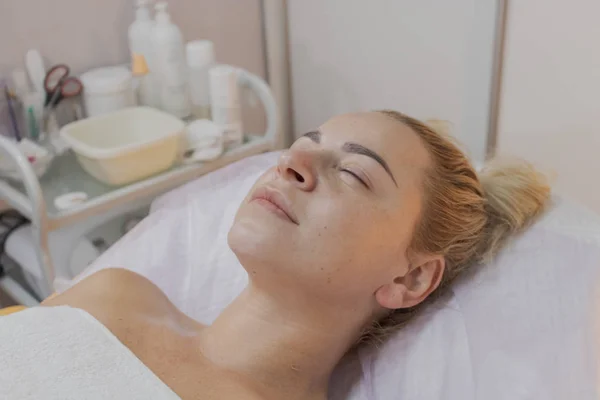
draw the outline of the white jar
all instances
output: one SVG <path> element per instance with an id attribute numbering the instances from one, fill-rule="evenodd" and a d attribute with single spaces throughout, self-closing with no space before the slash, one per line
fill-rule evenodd
<path id="1" fill-rule="evenodd" d="M 215 59 L 213 42 L 206 40 L 198 40 L 187 43 L 186 50 L 189 79 L 190 96 L 192 105 L 192 113 L 195 118 L 202 119 L 206 119 L 210 118 L 210 110 L 209 79 L 208 71 L 214 66 Z"/>
<path id="2" fill-rule="evenodd" d="M 212 121 L 222 128 L 223 132 L 225 146 L 230 147 L 243 144 L 243 128 L 241 108 L 240 93 L 238 82 L 238 69 L 228 65 L 218 65 L 209 70 L 209 84 L 211 107 Z"/>
<path id="3" fill-rule="evenodd" d="M 84 102 L 88 117 L 110 113 L 122 109 L 135 106 L 136 104 L 135 94 L 133 88 L 131 71 L 124 67 L 104 67 L 91 70 L 83 74 L 80 78 L 84 86 Z"/>

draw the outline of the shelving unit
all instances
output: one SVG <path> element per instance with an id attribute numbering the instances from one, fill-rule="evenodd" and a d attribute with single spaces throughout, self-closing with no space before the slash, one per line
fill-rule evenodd
<path id="1" fill-rule="evenodd" d="M 246 142 L 240 146 L 228 150 L 218 159 L 211 162 L 188 165 L 178 165 L 160 174 L 120 187 L 112 187 L 95 180 L 82 169 L 71 151 L 56 158 L 48 172 L 38 181 L 30 165 L 21 154 L 12 141 L 0 137 L 0 146 L 19 166 L 24 179 L 22 185 L 0 180 L 0 199 L 4 200 L 9 206 L 17 210 L 31 221 L 37 261 L 41 267 L 50 293 L 54 290 L 53 284 L 55 276 L 54 262 L 68 262 L 71 254 L 65 255 L 59 260 L 52 260 L 48 246 L 48 234 L 52 231 L 68 227 L 84 220 L 88 221 L 85 226 L 90 230 L 115 217 L 125 214 L 150 203 L 156 197 L 185 183 L 196 179 L 210 172 L 250 156 L 270 151 L 275 149 L 275 143 L 272 137 L 248 136 Z M 54 205 L 54 199 L 63 194 L 80 191 L 88 193 L 89 199 L 77 207 L 66 210 L 57 210 Z"/>

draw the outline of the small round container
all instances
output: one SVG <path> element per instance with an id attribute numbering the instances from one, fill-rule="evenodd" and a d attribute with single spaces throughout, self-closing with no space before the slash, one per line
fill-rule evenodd
<path id="1" fill-rule="evenodd" d="M 126 108 L 136 106 L 136 101 L 133 86 L 133 81 L 131 72 L 126 67 L 104 67 L 91 70 L 83 74 L 80 78 L 84 86 L 84 101 L 88 117 L 96 116 L 109 113 Z"/>

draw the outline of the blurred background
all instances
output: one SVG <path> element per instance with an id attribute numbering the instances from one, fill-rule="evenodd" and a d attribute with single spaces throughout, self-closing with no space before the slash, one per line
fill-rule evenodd
<path id="1" fill-rule="evenodd" d="M 347 111 L 389 107 L 423 118 L 437 118 L 451 121 L 452 131 L 468 148 L 474 158 L 481 158 L 487 150 L 492 80 L 499 3 L 508 3 L 503 38 L 505 42 L 501 84 L 498 90 L 497 127 L 493 127 L 497 151 L 524 157 L 556 176 L 556 187 L 600 212 L 600 189 L 595 183 L 595 172 L 600 166 L 595 153 L 600 143 L 596 121 L 600 107 L 597 96 L 600 85 L 600 54 L 597 49 L 600 26 L 594 17 L 600 12 L 600 3 L 593 0 L 538 0 L 501 2 L 493 0 L 420 0 L 377 0 L 366 2 L 358 0 L 287 0 L 286 16 L 291 84 L 293 134 L 302 133 L 334 114 Z M 76 74 L 95 66 L 128 62 L 130 57 L 126 39 L 128 27 L 134 16 L 132 2 L 123 0 L 5 0 L 0 3 L 0 71 L 22 64 L 25 52 L 32 47 L 39 49 L 51 62 L 68 62 Z M 266 3 L 283 3 L 275 0 L 177 0 L 170 3 L 171 14 L 187 38 L 208 38 L 214 42 L 216 55 L 220 61 L 241 66 L 268 79 L 263 9 Z M 262 122 L 261 112 L 249 113 L 250 122 L 258 131 Z"/>

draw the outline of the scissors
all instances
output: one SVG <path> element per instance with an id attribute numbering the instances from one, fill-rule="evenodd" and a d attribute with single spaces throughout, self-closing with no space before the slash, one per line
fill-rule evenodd
<path id="1" fill-rule="evenodd" d="M 66 65 L 60 64 L 52 67 L 47 73 L 44 80 L 44 87 L 46 92 L 45 107 L 53 109 L 64 99 L 74 97 L 80 94 L 83 89 L 83 85 L 81 81 L 74 77 L 70 77 L 70 68 Z"/>

